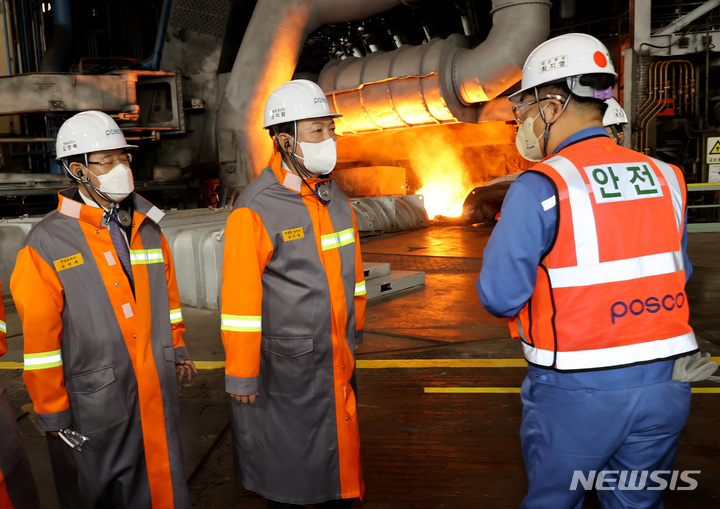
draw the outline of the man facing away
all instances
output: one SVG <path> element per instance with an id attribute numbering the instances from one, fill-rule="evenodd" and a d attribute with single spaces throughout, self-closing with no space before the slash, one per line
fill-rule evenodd
<path id="1" fill-rule="evenodd" d="M 523 411 L 521 438 L 529 489 L 522 508 L 581 508 L 585 493 L 576 481 L 605 471 L 619 473 L 605 477 L 606 490 L 598 491 L 603 507 L 661 507 L 662 490 L 640 473 L 672 470 L 680 433 L 687 421 L 691 395 L 687 377 L 672 377 L 675 359 L 697 350 L 697 343 L 688 322 L 688 305 L 684 287 L 692 269 L 686 255 L 686 188 L 680 169 L 615 144 L 603 127 L 604 101 L 610 98 L 616 75 L 605 45 L 587 34 L 566 34 L 544 42 L 532 52 L 525 63 L 521 90 L 510 97 L 519 127 L 516 145 L 522 156 L 538 163 L 513 183 L 505 199 L 500 219 L 488 242 L 477 287 L 483 306 L 495 316 L 511 317 L 512 337 L 520 338 L 529 367 L 521 392 Z"/>
<path id="2" fill-rule="evenodd" d="M 182 338 L 184 325 L 170 249 L 158 225 L 164 213 L 133 192 L 130 147 L 114 120 L 103 112 L 86 111 L 69 118 L 58 131 L 56 150 L 66 172 L 78 185 L 60 192 L 58 209 L 45 216 L 28 234 L 11 278 L 11 289 L 23 326 L 25 356 L 24 379 L 34 405 L 37 429 L 46 431 L 58 497 L 63 508 L 190 508 L 190 500 L 182 465 L 176 370 L 189 378 L 196 371 Z"/>
<path id="3" fill-rule="evenodd" d="M 360 443 L 356 405 L 355 348 L 362 341 L 366 296 L 357 225 L 348 198 L 329 178 L 337 160 L 334 118 L 322 89 L 308 80 L 294 80 L 279 87 L 270 95 L 265 108 L 265 124 L 281 157 L 244 190 L 235 203 L 225 230 L 222 299 L 222 334 L 226 355 L 226 391 L 231 394 L 235 476 L 247 488 L 268 498 L 268 508 L 293 508 L 311 504 L 324 508 L 350 508 L 351 499 L 363 496 L 364 488 L 360 463 Z"/>

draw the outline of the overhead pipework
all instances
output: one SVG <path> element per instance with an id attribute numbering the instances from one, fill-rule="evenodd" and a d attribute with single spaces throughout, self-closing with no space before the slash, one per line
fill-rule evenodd
<path id="1" fill-rule="evenodd" d="M 364 58 L 353 57 L 329 62 L 320 74 L 319 83 L 328 96 L 335 110 L 345 116 L 336 121 L 339 133 L 355 134 L 402 128 L 462 122 L 471 123 L 488 120 L 505 120 L 508 112 L 500 108 L 489 108 L 485 111 L 482 105 L 495 98 L 520 80 L 523 63 L 531 51 L 549 35 L 551 2 L 515 0 L 493 0 L 491 13 L 493 26 L 485 41 L 473 49 L 469 49 L 469 38 L 457 33 L 445 39 L 435 39 L 426 44 L 418 46 L 403 46 L 393 52 L 375 52 Z"/>
<path id="2" fill-rule="evenodd" d="M 225 189 L 247 185 L 271 158 L 273 149 L 262 127 L 263 111 L 266 99 L 274 88 L 291 79 L 307 36 L 320 26 L 355 21 L 386 11 L 401 4 L 401 0 L 258 0 L 233 66 L 230 77 L 218 109 L 216 124 L 217 145 L 221 168 L 220 178 Z"/>

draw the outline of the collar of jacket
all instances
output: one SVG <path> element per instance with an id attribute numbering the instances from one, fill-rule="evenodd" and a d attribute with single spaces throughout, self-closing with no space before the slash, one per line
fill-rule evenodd
<path id="1" fill-rule="evenodd" d="M 76 199 L 77 188 L 72 187 L 67 189 L 61 190 L 58 194 L 59 199 L 58 210 L 62 214 L 89 223 L 97 227 L 103 226 L 104 209 L 90 206 Z M 133 205 L 133 217 L 141 222 L 147 217 L 149 219 L 158 224 L 165 214 L 165 213 L 134 192 L 132 195 Z"/>
<path id="2" fill-rule="evenodd" d="M 313 195 L 312 191 L 307 186 L 303 186 L 301 177 L 294 173 L 283 168 L 279 162 L 272 165 L 272 169 L 280 184 L 289 189 L 295 192 L 301 193 L 302 196 Z M 328 183 L 333 179 L 326 179 L 309 178 L 304 180 L 312 187 L 321 182 Z"/>

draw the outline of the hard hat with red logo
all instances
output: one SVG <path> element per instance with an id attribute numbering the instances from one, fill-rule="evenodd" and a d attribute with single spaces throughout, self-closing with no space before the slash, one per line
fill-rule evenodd
<path id="1" fill-rule="evenodd" d="M 327 98 L 321 88 L 314 82 L 302 79 L 290 81 L 276 88 L 270 95 L 266 103 L 264 114 L 264 129 L 283 123 L 306 119 L 328 117 L 335 118 L 343 115 L 331 112 Z"/>
<path id="2" fill-rule="evenodd" d="M 594 37 L 581 33 L 572 33 L 558 36 L 542 43 L 528 56 L 523 68 L 521 90 L 508 97 L 513 102 L 519 102 L 521 94 L 536 87 L 555 82 L 567 80 L 568 87 L 575 95 L 603 100 L 609 99 L 612 95 L 612 89 L 596 90 L 591 87 L 579 84 L 577 78 L 583 75 L 594 74 L 609 74 L 616 77 L 616 73 L 608 51 L 604 44 Z"/>
<path id="3" fill-rule="evenodd" d="M 60 159 L 75 155 L 125 148 L 134 148 L 138 146 L 128 144 L 122 132 L 114 120 L 108 114 L 98 111 L 85 111 L 75 115 L 63 123 L 58 132 L 56 140 L 56 159 Z"/>

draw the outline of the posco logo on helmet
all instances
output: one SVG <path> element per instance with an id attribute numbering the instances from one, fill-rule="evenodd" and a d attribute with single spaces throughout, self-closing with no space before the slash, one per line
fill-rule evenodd
<path id="1" fill-rule="evenodd" d="M 120 129 L 114 128 L 116 129 L 107 129 L 105 132 L 106 136 L 110 136 L 115 135 L 122 134 L 122 132 Z"/>
<path id="2" fill-rule="evenodd" d="M 316 104 L 323 103 L 328 104 L 328 101 L 326 97 L 324 96 L 320 97 L 318 97 L 314 98 L 314 103 Z"/>
<path id="3" fill-rule="evenodd" d="M 611 320 L 614 325 L 617 319 L 623 318 L 629 313 L 632 315 L 639 316 L 646 312 L 651 313 L 656 313 L 662 310 L 669 311 L 682 308 L 686 300 L 685 294 L 681 292 L 674 296 L 669 294 L 661 298 L 652 296 L 644 300 L 636 299 L 628 303 L 619 300 L 611 305 Z"/>

